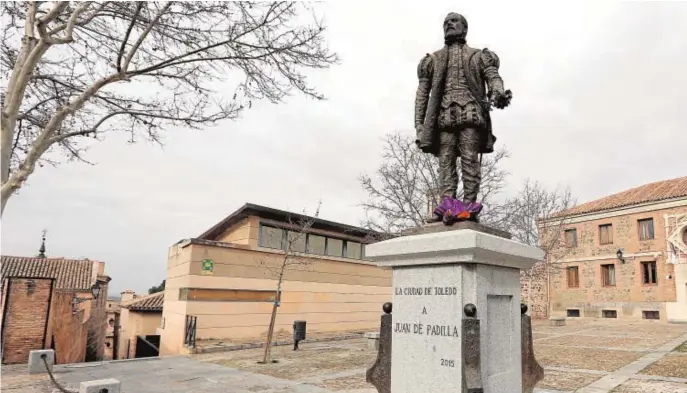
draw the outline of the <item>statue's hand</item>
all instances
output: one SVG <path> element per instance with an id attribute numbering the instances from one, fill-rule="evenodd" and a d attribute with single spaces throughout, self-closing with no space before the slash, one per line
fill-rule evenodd
<path id="1" fill-rule="evenodd" d="M 502 109 L 508 106 L 512 98 L 512 93 L 509 89 L 504 92 L 498 91 L 493 91 L 491 95 L 491 100 L 493 106 L 499 109 Z"/>

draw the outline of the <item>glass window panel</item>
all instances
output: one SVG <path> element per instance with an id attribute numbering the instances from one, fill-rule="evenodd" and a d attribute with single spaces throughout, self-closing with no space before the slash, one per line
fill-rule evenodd
<path id="1" fill-rule="evenodd" d="M 327 238 L 327 255 L 341 257 L 343 252 L 343 240 L 331 238 Z"/>
<path id="2" fill-rule="evenodd" d="M 286 247 L 290 247 L 290 251 L 295 252 L 306 253 L 306 246 L 307 234 L 299 232 L 291 231 L 287 231 L 287 242 Z"/>
<path id="3" fill-rule="evenodd" d="M 346 246 L 346 253 L 345 257 L 355 259 L 360 259 L 361 257 L 362 246 L 360 243 L 349 241 L 347 241 Z"/>
<path id="4" fill-rule="evenodd" d="M 308 234 L 308 243 L 307 252 L 320 255 L 325 255 L 325 237 L 316 235 Z"/>
<path id="5" fill-rule="evenodd" d="M 282 249 L 282 241 L 283 231 L 282 229 L 268 226 L 260 226 L 260 246 L 268 248 Z"/>

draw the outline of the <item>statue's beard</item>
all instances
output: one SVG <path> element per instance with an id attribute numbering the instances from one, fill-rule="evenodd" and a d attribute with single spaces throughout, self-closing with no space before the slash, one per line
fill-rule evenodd
<path id="1" fill-rule="evenodd" d="M 461 34 L 451 33 L 446 33 L 444 36 L 444 40 L 446 45 L 450 45 L 454 43 L 458 43 L 465 44 L 466 40 L 466 33 Z"/>

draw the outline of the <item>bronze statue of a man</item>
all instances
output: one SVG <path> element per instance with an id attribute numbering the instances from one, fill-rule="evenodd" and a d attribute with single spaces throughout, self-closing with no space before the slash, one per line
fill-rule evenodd
<path id="1" fill-rule="evenodd" d="M 420 61 L 417 71 L 419 82 L 415 103 L 415 124 L 417 135 L 416 144 L 423 152 L 435 155 L 439 160 L 439 174 L 442 197 L 456 198 L 458 180 L 457 159 L 460 158 L 464 193 L 463 202 L 467 204 L 476 202 L 481 180 L 480 154 L 492 153 L 496 138 L 492 132 L 490 113 L 491 105 L 501 109 L 509 105 L 512 93 L 504 90 L 503 82 L 498 72 L 499 60 L 496 54 L 485 48 L 481 50 L 469 47 L 465 42 L 469 23 L 461 14 L 449 13 L 443 22 L 445 46 L 432 54 L 428 54 Z M 438 216 L 427 221 L 439 221 Z"/>

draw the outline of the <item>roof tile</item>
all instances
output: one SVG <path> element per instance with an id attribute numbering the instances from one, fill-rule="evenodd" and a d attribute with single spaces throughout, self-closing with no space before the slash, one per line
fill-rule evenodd
<path id="1" fill-rule="evenodd" d="M 2 279 L 9 277 L 48 278 L 52 278 L 56 279 L 56 289 L 71 290 L 90 290 L 93 283 L 93 270 L 95 261 L 89 260 L 76 260 L 60 258 L 42 258 L 9 256 L 3 255 L 1 258 L 2 265 L 0 270 Z"/>
<path id="2" fill-rule="evenodd" d="M 599 199 L 585 203 L 559 213 L 554 216 L 558 217 L 580 215 L 610 210 L 645 203 L 657 202 L 682 197 L 687 197 L 687 177 L 673 179 L 655 182 L 634 188 Z"/>
<path id="3" fill-rule="evenodd" d="M 132 311 L 162 311 L 163 302 L 164 298 L 164 292 L 158 292 L 153 294 L 128 301 L 121 304 L 121 307 L 126 308 Z"/>

